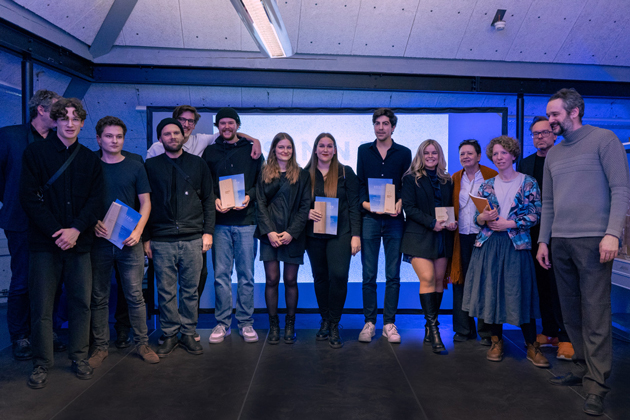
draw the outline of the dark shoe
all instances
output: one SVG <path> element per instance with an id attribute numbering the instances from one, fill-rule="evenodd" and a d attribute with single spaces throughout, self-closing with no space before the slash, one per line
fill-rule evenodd
<path id="1" fill-rule="evenodd" d="M 320 323 L 320 328 L 318 332 L 316 334 L 316 340 L 319 341 L 323 341 L 328 339 L 329 337 L 330 332 L 331 324 L 327 319 L 322 319 Z"/>
<path id="2" fill-rule="evenodd" d="M 148 344 L 141 344 L 136 347 L 136 354 L 146 362 L 153 364 L 159 363 L 159 358 L 155 352 L 150 348 Z"/>
<path id="3" fill-rule="evenodd" d="M 176 334 L 170 337 L 166 337 L 161 345 L 160 344 L 156 353 L 160 358 L 166 357 L 172 353 L 178 345 L 179 340 Z"/>
<path id="4" fill-rule="evenodd" d="M 57 333 L 53 332 L 53 348 L 54 352 L 64 352 L 68 349 L 67 348 L 66 344 L 60 339 Z"/>
<path id="5" fill-rule="evenodd" d="M 125 329 L 122 329 L 117 332 L 117 338 L 115 342 L 115 346 L 120 349 L 126 348 L 130 346 L 131 342 L 131 338 L 129 334 L 129 330 Z"/>
<path id="6" fill-rule="evenodd" d="M 203 349 L 200 343 L 195 340 L 193 335 L 188 335 L 182 334 L 179 343 L 186 351 L 194 355 L 199 355 L 203 354 Z"/>
<path id="7" fill-rule="evenodd" d="M 72 369 L 78 378 L 82 380 L 88 380 L 92 379 L 93 375 L 93 370 L 89 363 L 87 359 L 77 361 L 72 360 Z"/>
<path id="8" fill-rule="evenodd" d="M 47 369 L 43 366 L 35 366 L 26 384 L 33 389 L 40 389 L 45 387 L 47 383 Z"/>
<path id="9" fill-rule="evenodd" d="M 338 322 L 331 322 L 330 325 L 330 333 L 328 339 L 330 347 L 337 349 L 343 347 L 343 342 L 340 336 L 339 329 L 340 327 Z"/>
<path id="10" fill-rule="evenodd" d="M 491 339 L 492 344 L 490 348 L 487 353 L 487 360 L 495 362 L 501 362 L 504 354 L 503 349 L 503 340 L 498 338 L 498 336 L 492 336 Z"/>
<path id="11" fill-rule="evenodd" d="M 284 342 L 288 344 L 292 344 L 296 341 L 295 322 L 295 315 L 289 315 L 287 314 L 285 318 L 285 325 Z"/>
<path id="12" fill-rule="evenodd" d="M 492 343 L 491 338 L 487 337 L 481 337 L 480 344 L 483 346 L 492 346 Z"/>
<path id="13" fill-rule="evenodd" d="M 420 294 L 421 305 L 423 309 L 428 326 L 431 346 L 434 353 L 440 353 L 445 350 L 440 334 L 438 326 L 439 324 L 438 320 L 439 302 L 441 302 L 441 293 L 432 292 L 434 293 L 428 293 Z"/>
<path id="14" fill-rule="evenodd" d="M 158 339 L 158 345 L 162 345 L 166 339 L 166 338 L 165 334 L 162 334 Z"/>
<path id="15" fill-rule="evenodd" d="M 564 376 L 560 376 L 554 377 L 549 379 L 549 382 L 554 385 L 561 386 L 582 386 L 583 382 L 582 378 L 577 376 L 570 372 Z"/>
<path id="16" fill-rule="evenodd" d="M 464 334 L 456 333 L 453 337 L 453 341 L 458 342 L 464 342 L 468 340 L 469 338 L 469 336 Z"/>
<path id="17" fill-rule="evenodd" d="M 527 358 L 534 366 L 542 368 L 547 368 L 551 365 L 548 360 L 542 353 L 540 349 L 540 345 L 537 341 L 535 343 L 527 345 Z"/>
<path id="18" fill-rule="evenodd" d="M 90 365 L 93 369 L 95 368 L 99 368 L 104 360 L 104 359 L 108 357 L 108 350 L 104 349 L 96 349 L 92 354 L 89 359 L 88 361 Z"/>
<path id="19" fill-rule="evenodd" d="M 279 319 L 278 315 L 272 316 L 270 314 L 269 319 L 270 326 L 267 340 L 269 343 L 274 345 L 279 343 L 280 339 L 280 334 Z"/>
<path id="20" fill-rule="evenodd" d="M 16 339 L 18 340 L 13 341 L 12 346 L 13 356 L 15 360 L 22 361 L 30 360 L 33 356 L 31 344 L 28 338 Z"/>
<path id="21" fill-rule="evenodd" d="M 602 397 L 594 394 L 588 394 L 583 407 L 584 412 L 590 415 L 596 416 L 600 416 L 604 414 L 604 405 Z"/>

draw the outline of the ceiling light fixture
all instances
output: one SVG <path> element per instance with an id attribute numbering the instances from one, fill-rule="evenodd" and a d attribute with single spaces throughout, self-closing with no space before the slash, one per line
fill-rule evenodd
<path id="1" fill-rule="evenodd" d="M 506 11 L 505 9 L 498 9 L 495 15 L 491 24 L 494 28 L 498 31 L 504 30 L 506 26 L 506 22 L 503 19 L 505 15 Z"/>
<path id="2" fill-rule="evenodd" d="M 230 0 L 253 39 L 264 54 L 271 58 L 283 58 L 293 55 L 293 51 L 286 28 L 283 23 L 278 7 L 275 0 Z"/>

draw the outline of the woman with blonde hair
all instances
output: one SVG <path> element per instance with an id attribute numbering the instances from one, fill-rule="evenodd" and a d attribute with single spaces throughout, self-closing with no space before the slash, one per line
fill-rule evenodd
<path id="1" fill-rule="evenodd" d="M 317 340 L 328 340 L 331 348 L 341 348 L 343 343 L 339 333 L 339 324 L 347 294 L 348 275 L 351 257 L 360 251 L 361 216 L 359 204 L 359 184 L 358 179 L 351 167 L 339 163 L 336 142 L 330 133 L 321 133 L 315 140 L 310 162 L 306 167 L 311 179 L 311 199 L 313 203 L 317 197 L 338 198 L 338 208 L 337 231 L 335 235 L 314 233 L 314 222 L 320 221 L 323 215 L 312 208 L 309 213 L 309 222 L 307 226 L 307 243 L 306 248 L 312 268 L 315 292 L 322 320 L 320 329 L 315 336 Z"/>
<path id="2" fill-rule="evenodd" d="M 433 352 L 439 353 L 445 350 L 439 331 L 438 314 L 443 294 L 443 283 L 448 261 L 452 254 L 453 244 L 453 232 L 457 226 L 456 222 L 447 223 L 436 220 L 436 207 L 452 207 L 453 184 L 450 176 L 446 171 L 446 163 L 441 146 L 437 141 L 430 139 L 421 143 L 410 167 L 403 177 L 402 201 L 406 219 L 401 248 L 403 255 L 403 261 L 411 263 L 420 281 L 420 301 L 426 320 L 424 342 L 431 343 Z"/>
<path id="3" fill-rule="evenodd" d="M 295 326 L 295 315 L 298 299 L 297 275 L 299 267 L 303 262 L 306 236 L 305 231 L 311 199 L 310 177 L 308 172 L 300 168 L 296 161 L 294 140 L 288 134 L 280 132 L 273 139 L 266 164 L 263 168 L 257 184 L 257 224 L 256 235 L 260 240 L 260 260 L 264 262 L 266 279 L 265 298 L 269 313 L 270 325 L 268 340 L 270 344 L 277 344 L 280 339 L 279 319 L 277 314 L 278 302 L 278 288 L 280 280 L 280 262 L 283 261 L 283 276 L 285 289 L 286 312 L 284 342 L 290 344 L 296 341 Z"/>

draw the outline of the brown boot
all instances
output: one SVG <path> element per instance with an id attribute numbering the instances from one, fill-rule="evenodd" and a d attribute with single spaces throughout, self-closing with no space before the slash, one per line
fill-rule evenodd
<path id="1" fill-rule="evenodd" d="M 136 347 L 136 352 L 145 362 L 153 364 L 158 363 L 160 362 L 159 358 L 155 352 L 146 344 L 143 344 Z"/>
<path id="2" fill-rule="evenodd" d="M 96 349 L 92 354 L 88 361 L 91 368 L 97 368 L 101 366 L 104 359 L 108 357 L 108 350 L 98 349 Z"/>
<path id="3" fill-rule="evenodd" d="M 540 349 L 540 343 L 536 342 L 535 343 L 527 345 L 527 359 L 532 362 L 535 366 L 543 368 L 548 368 L 550 365 L 548 360 L 542 353 Z"/>
<path id="4" fill-rule="evenodd" d="M 487 352 L 487 360 L 495 362 L 501 362 L 504 354 L 503 349 L 503 340 L 498 338 L 498 336 L 492 336 L 491 339 L 492 344 L 490 349 Z"/>

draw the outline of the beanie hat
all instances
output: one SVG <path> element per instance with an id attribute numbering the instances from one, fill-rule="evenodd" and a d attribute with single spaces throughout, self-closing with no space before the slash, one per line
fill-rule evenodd
<path id="1" fill-rule="evenodd" d="M 233 118 L 240 127 L 240 119 L 238 113 L 233 108 L 227 107 L 225 107 L 220 109 L 217 113 L 215 117 L 215 125 L 218 126 L 219 121 L 224 118 Z"/>
<path id="2" fill-rule="evenodd" d="M 160 121 L 160 122 L 157 127 L 157 137 L 159 138 L 161 137 L 161 133 L 164 127 L 171 124 L 178 126 L 183 136 L 184 132 L 183 128 L 181 124 L 177 119 L 173 118 L 165 118 Z"/>

